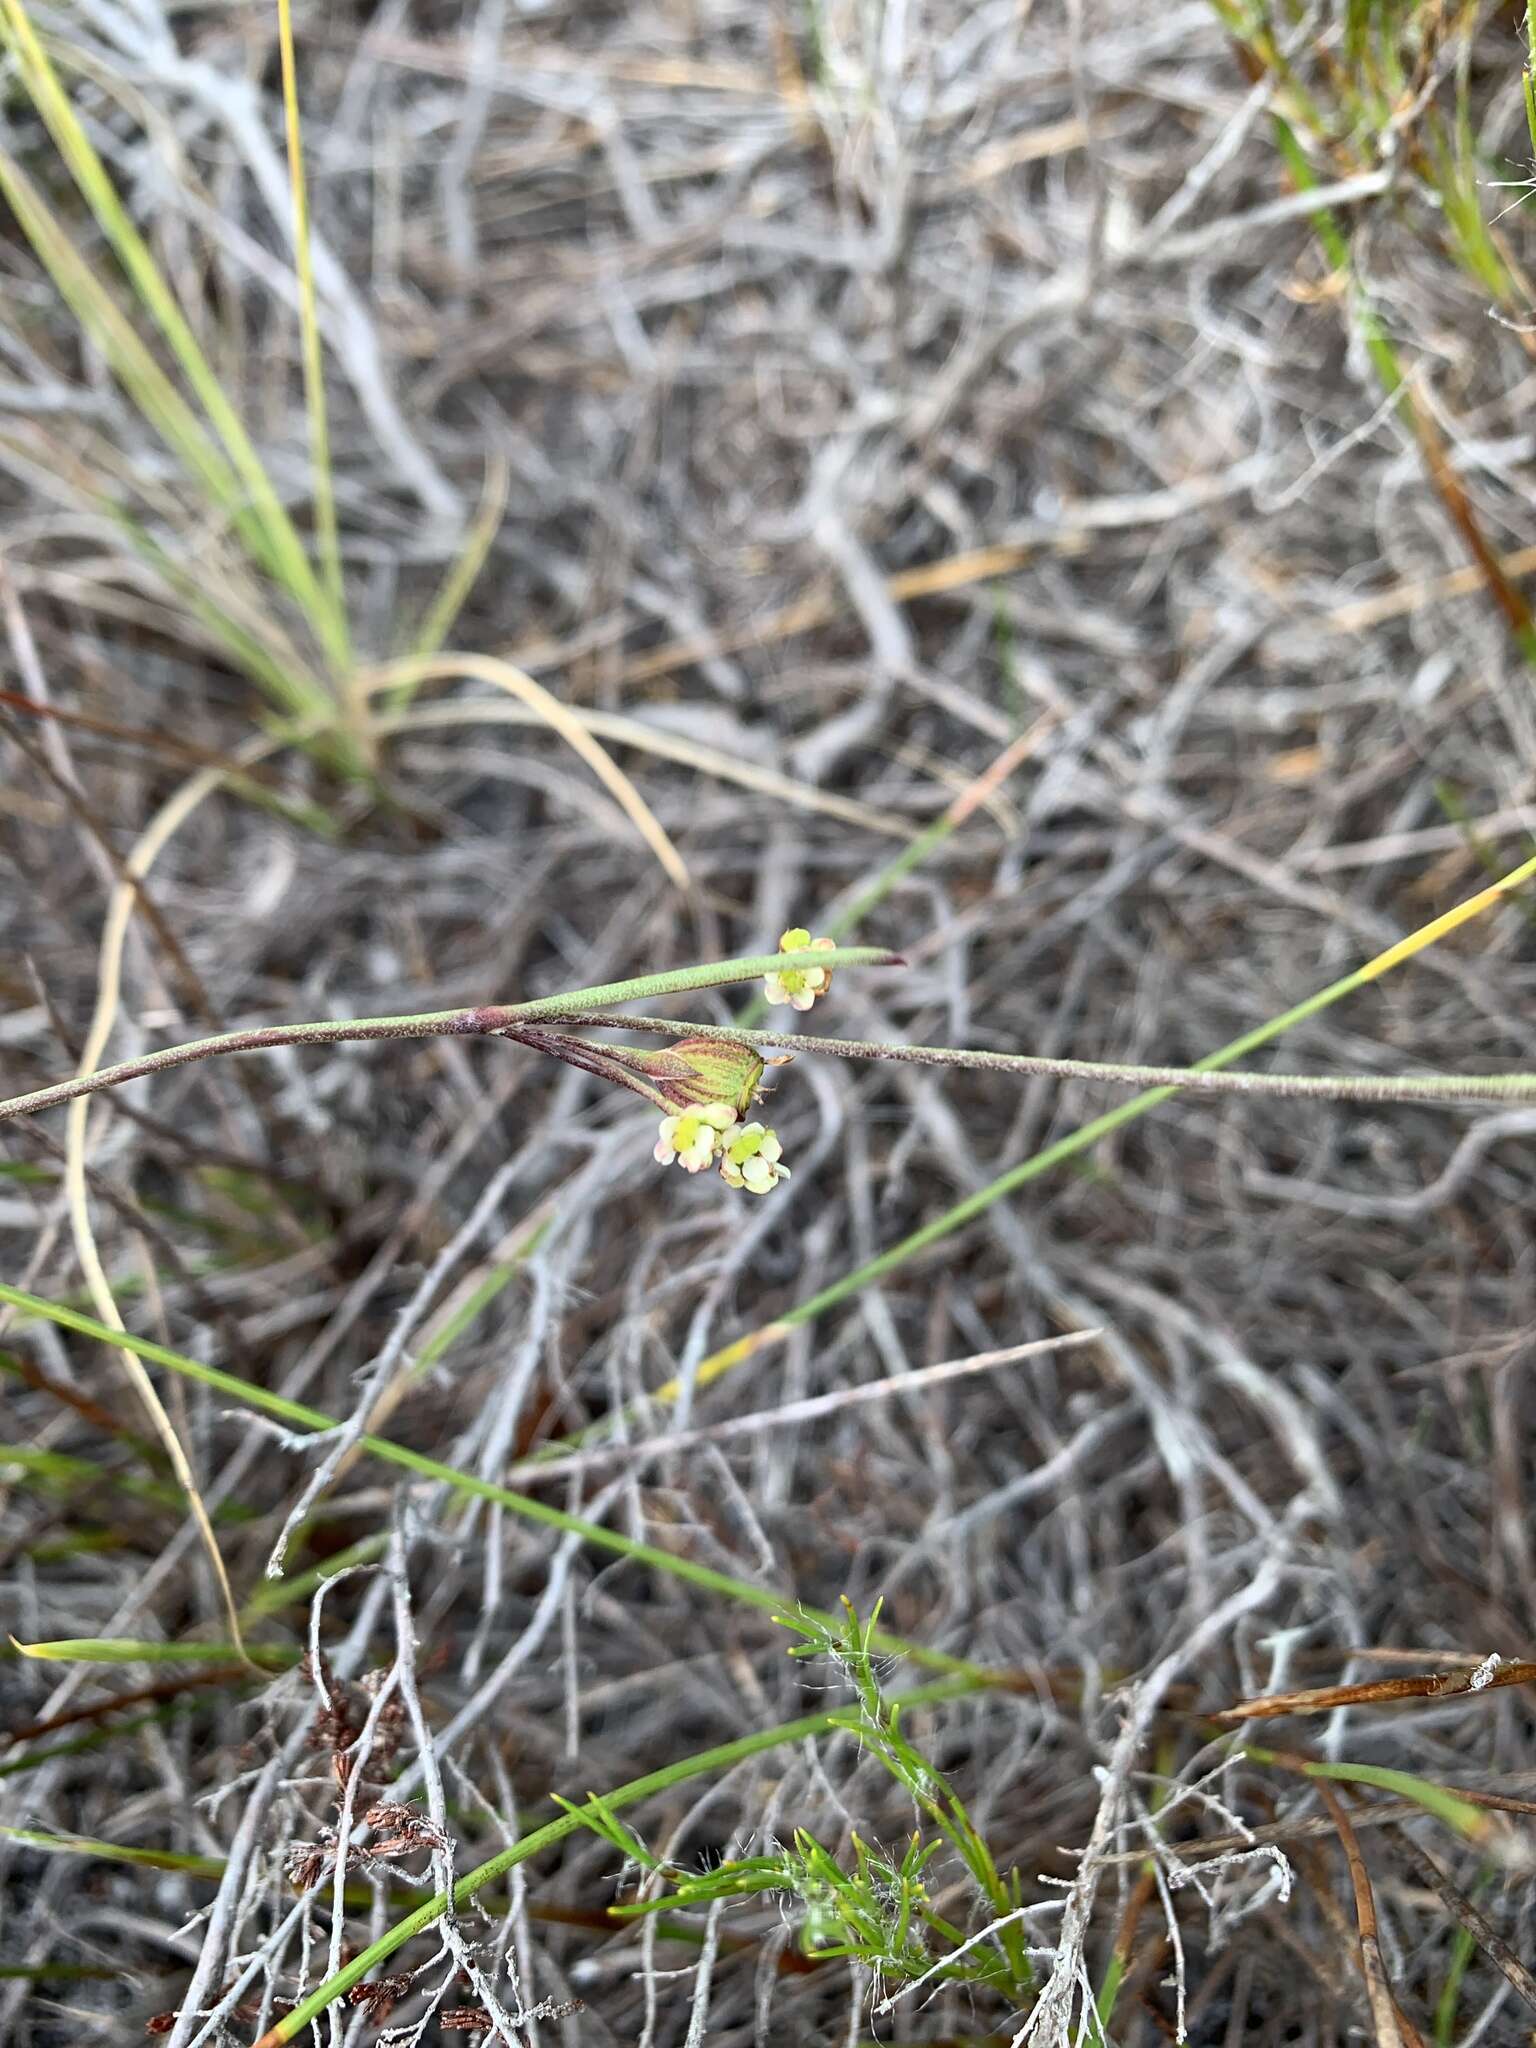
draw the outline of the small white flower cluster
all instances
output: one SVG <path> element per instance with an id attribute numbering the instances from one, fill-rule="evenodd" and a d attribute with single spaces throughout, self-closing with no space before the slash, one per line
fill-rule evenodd
<path id="1" fill-rule="evenodd" d="M 670 1165 L 675 1160 L 690 1174 L 710 1168 L 718 1154 L 724 1134 L 733 1128 L 736 1122 L 735 1111 L 725 1103 L 709 1103 L 662 1118 L 654 1155 L 659 1164 Z"/>
<path id="2" fill-rule="evenodd" d="M 716 1165 L 727 1185 L 764 1195 L 790 1172 L 781 1162 L 781 1147 L 775 1132 L 756 1121 L 741 1125 L 732 1106 L 711 1102 L 662 1119 L 653 1157 L 664 1166 L 676 1162 L 692 1174 Z"/>
<path id="3" fill-rule="evenodd" d="M 720 1168 L 722 1178 L 732 1187 L 743 1188 L 756 1194 L 766 1194 L 783 1178 L 789 1177 L 789 1170 L 781 1164 L 781 1146 L 774 1131 L 755 1121 L 741 1126 L 726 1136 Z"/>
<path id="4" fill-rule="evenodd" d="M 728 1186 L 762 1195 L 790 1176 L 775 1131 L 759 1122 L 741 1122 L 740 1113 L 752 1103 L 763 1063 L 760 1057 L 735 1047 L 729 1060 L 706 1040 L 689 1041 L 691 1075 L 708 1086 L 719 1086 L 725 1094 L 742 1088 L 735 1102 L 709 1101 L 663 1116 L 653 1157 L 662 1165 L 677 1163 L 690 1174 L 716 1167 Z M 765 994 L 770 1003 L 787 1004 L 804 1013 L 831 989 L 832 973 L 828 967 L 786 967 L 765 976 Z M 813 938 L 806 928 L 790 928 L 781 935 L 778 951 L 785 955 L 834 951 L 836 943 L 832 938 Z M 733 1059 L 738 1068 L 744 1058 L 750 1061 L 750 1072 L 725 1074 Z M 683 1048 L 673 1048 L 674 1061 Z M 654 1059 L 648 1071 L 658 1071 Z"/>
<path id="5" fill-rule="evenodd" d="M 829 993 L 832 979 L 831 971 L 819 967 L 780 970 L 765 977 L 765 995 L 768 1002 L 775 1005 L 787 1004 L 801 1012 L 810 1011 L 818 997 Z M 791 928 L 781 935 L 778 950 L 782 953 L 835 950 L 836 941 L 826 937 L 813 939 L 806 928 Z"/>

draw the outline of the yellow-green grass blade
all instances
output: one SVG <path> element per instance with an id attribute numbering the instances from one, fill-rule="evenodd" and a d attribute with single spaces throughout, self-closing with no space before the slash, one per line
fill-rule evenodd
<path id="1" fill-rule="evenodd" d="M 137 298 L 165 340 L 218 439 L 239 482 L 242 500 L 237 522 L 253 551 L 299 606 L 333 664 L 344 674 L 349 658 L 346 624 L 321 588 L 309 559 L 245 428 L 85 130 L 34 27 L 23 0 L 0 0 L 0 39 L 14 56 L 21 80 L 77 186 L 113 250 Z"/>
<path id="2" fill-rule="evenodd" d="M 293 219 L 293 236 L 301 321 L 304 380 L 309 427 L 316 532 L 326 592 L 341 635 L 340 651 L 343 669 L 350 669 L 350 646 L 345 605 L 324 382 L 324 371 L 303 152 L 291 0 L 277 0 L 279 49 Z"/>
<path id="3" fill-rule="evenodd" d="M 148 423 L 170 447 L 264 567 L 274 571 L 263 530 L 254 519 L 240 481 L 109 292 L 74 247 L 61 224 L 15 159 L 0 147 L 0 190 L 71 312 Z M 105 500 L 100 504 L 140 554 L 153 561 L 204 624 L 284 708 L 306 717 L 331 716 L 334 700 L 313 677 L 275 661 L 254 635 L 241 628 L 194 577 L 178 569 L 129 514 Z"/>
<path id="4" fill-rule="evenodd" d="M 136 1639 L 102 1638 L 63 1639 L 27 1644 L 10 1637 L 12 1648 L 22 1657 L 42 1661 L 113 1665 L 128 1664 L 255 1663 L 281 1671 L 297 1663 L 301 1654 L 297 1648 L 266 1645 L 237 1645 L 227 1642 L 166 1642 Z"/>
<path id="5" fill-rule="evenodd" d="M 782 1591 L 737 1578 L 454 1467 L 385 1437 L 364 1433 L 358 1446 L 372 1456 L 453 1490 L 501 1506 L 524 1519 L 581 1538 L 589 1544 L 775 1618 L 790 1611 L 834 1629 L 841 1625 L 836 1617 L 804 1605 Z M 0 1301 L 192 1379 L 290 1425 L 313 1433 L 339 1428 L 336 1418 L 126 1331 L 112 1329 L 95 1318 L 0 1282 Z M 972 1684 L 997 1684 L 1004 1675 L 880 1629 L 871 1632 L 871 1646 L 885 1656 L 905 1656 L 928 1668 L 965 1676 Z M 173 1645 L 174 1651 L 193 1659 L 211 1654 L 206 1644 Z"/>

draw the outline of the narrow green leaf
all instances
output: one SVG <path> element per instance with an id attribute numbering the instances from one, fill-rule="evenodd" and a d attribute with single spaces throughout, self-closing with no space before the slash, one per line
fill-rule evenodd
<path id="1" fill-rule="evenodd" d="M 106 1638 L 61 1639 L 31 1644 L 22 1644 L 14 1636 L 9 1639 L 14 1650 L 23 1657 L 45 1661 L 102 1664 L 174 1664 L 239 1662 L 242 1651 L 229 1642 L 167 1642 Z M 278 1671 L 298 1663 L 300 1651 L 271 1645 L 247 1647 L 244 1654 L 253 1661 Z"/>
<path id="2" fill-rule="evenodd" d="M 795 1604 L 781 1590 L 762 1587 L 625 1535 L 453 1467 L 383 1437 L 364 1435 L 359 1444 L 373 1456 L 457 1491 L 496 1503 L 532 1522 L 578 1536 L 598 1548 L 652 1568 L 772 1616 Z M 333 1417 L 128 1332 L 111 1330 L 96 1319 L 0 1282 L 0 1300 L 203 1383 L 293 1426 L 313 1431 L 331 1430 L 339 1426 Z M 965 1675 L 972 1684 L 996 1684 L 998 1676 L 973 1663 L 881 1631 L 871 1639 L 884 1656 L 907 1656 L 928 1668 Z M 205 1645 L 132 1646 L 135 1652 L 159 1647 L 172 1658 L 211 1654 Z M 820 1618 L 835 1627 L 829 1614 Z"/>
<path id="3" fill-rule="evenodd" d="M 35 30 L 23 0 L 0 0 L 0 37 L 13 54 L 23 82 L 77 186 L 113 250 L 141 305 L 159 330 L 224 449 L 250 507 L 239 515 L 254 551 L 299 606 L 338 670 L 344 672 L 349 661 L 345 623 L 320 587 L 301 542 L 244 427 L 85 130 Z"/>

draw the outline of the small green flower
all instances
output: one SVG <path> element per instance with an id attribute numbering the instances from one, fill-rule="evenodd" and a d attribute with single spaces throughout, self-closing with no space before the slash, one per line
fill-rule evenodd
<path id="1" fill-rule="evenodd" d="M 802 1012 L 810 1010 L 818 996 L 827 994 L 831 986 L 832 976 L 830 969 L 814 967 L 785 969 L 765 976 L 765 996 L 770 1004 L 787 1004 Z M 779 950 L 782 954 L 808 950 L 835 950 L 836 941 L 828 937 L 812 939 L 807 929 L 793 928 L 780 935 Z"/>
<path id="2" fill-rule="evenodd" d="M 781 1165 L 781 1146 L 774 1131 L 757 1122 L 751 1122 L 738 1130 L 726 1134 L 720 1166 L 721 1175 L 728 1185 L 761 1195 L 770 1191 L 781 1179 L 789 1177 L 789 1169 Z"/>
<path id="3" fill-rule="evenodd" d="M 727 1135 L 733 1131 L 737 1121 L 734 1109 L 727 1104 L 714 1101 L 662 1119 L 653 1156 L 663 1166 L 677 1161 L 689 1173 L 698 1173 L 713 1164 Z"/>

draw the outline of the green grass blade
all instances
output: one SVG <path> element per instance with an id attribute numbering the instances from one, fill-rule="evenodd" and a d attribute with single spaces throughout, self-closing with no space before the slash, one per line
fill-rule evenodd
<path id="1" fill-rule="evenodd" d="M 1349 242 L 1334 213 L 1321 207 L 1309 217 L 1331 267 L 1348 280 L 1360 333 L 1385 393 L 1395 395 L 1404 387 L 1404 374 L 1394 346 L 1356 280 Z M 1314 191 L 1319 183 L 1307 155 L 1289 122 L 1277 116 L 1273 124 L 1280 152 L 1295 184 L 1302 191 Z"/>
<path id="2" fill-rule="evenodd" d="M 66 1836 L 0 1823 L 0 1838 L 46 1853 L 87 1855 L 96 1859 L 219 1879 L 225 1867 L 222 1859 L 176 1852 L 140 1848 L 87 1837 Z"/>
<path id="3" fill-rule="evenodd" d="M 104 507 L 132 549 L 163 578 L 187 610 L 244 673 L 258 684 L 278 708 L 303 720 L 330 723 L 338 716 L 334 699 L 319 679 L 283 643 L 287 636 L 272 633 L 269 621 L 256 626 L 242 621 L 228 603 L 211 594 L 208 583 L 178 564 L 141 523 L 116 506 Z"/>
<path id="4" fill-rule="evenodd" d="M 279 45 L 293 222 L 293 237 L 301 319 L 304 380 L 309 427 L 316 531 L 325 590 L 340 634 L 339 656 L 344 669 L 351 666 L 324 384 L 324 371 L 303 152 L 291 0 L 277 0 Z"/>
<path id="5" fill-rule="evenodd" d="M 243 1605 L 241 1611 L 242 1626 L 289 1606 L 307 1601 L 313 1592 L 344 1572 L 377 1559 L 387 1547 L 387 1535 L 375 1534 L 360 1539 L 306 1571 L 280 1580 L 263 1582 Z"/>
<path id="6" fill-rule="evenodd" d="M 1260 1764 L 1278 1764 L 1301 1775 L 1330 1781 L 1367 1785 L 1410 1801 L 1467 1839 L 1480 1841 L 1489 1833 L 1490 1815 L 1485 1809 L 1457 1796 L 1453 1790 L 1418 1775 L 1391 1768 L 1361 1764 L 1324 1762 L 1296 1758 L 1257 1745 L 1243 1744 L 1243 1754 Z"/>
<path id="7" fill-rule="evenodd" d="M 139 1664 L 238 1663 L 243 1657 L 281 1671 L 298 1662 L 301 1652 L 282 1646 L 249 1646 L 242 1649 L 229 1642 L 195 1642 L 173 1643 L 149 1640 L 105 1638 L 61 1639 L 26 1645 L 11 1637 L 12 1648 L 21 1656 L 40 1661 L 82 1663 L 102 1665 Z"/>
<path id="8" fill-rule="evenodd" d="M 805 1606 L 784 1592 L 742 1580 L 463 1471 L 386 1438 L 365 1434 L 358 1442 L 370 1455 L 464 1494 L 502 1506 L 526 1520 L 579 1537 L 599 1549 L 682 1580 L 704 1591 L 775 1617 L 788 1611 L 814 1617 L 835 1630 L 838 1619 Z M 202 1383 L 297 1428 L 318 1432 L 340 1427 L 334 1416 L 250 1384 L 233 1375 L 128 1332 L 114 1331 L 92 1317 L 0 1282 L 0 1301 Z M 972 1684 L 996 1683 L 998 1676 L 971 1662 L 882 1631 L 874 1631 L 870 1641 L 883 1655 L 908 1657 L 927 1668 L 964 1675 Z M 147 1646 L 167 1651 L 167 1659 L 195 1660 L 213 1653 L 207 1644 Z M 83 1654 L 94 1638 L 84 1644 L 43 1646 L 39 1654 Z M 111 1651 L 101 1651 L 97 1642 L 96 1661 L 111 1660 Z M 135 1655 L 147 1647 L 134 1644 Z M 130 1661 L 126 1648 L 120 1661 Z"/>
<path id="9" fill-rule="evenodd" d="M 1452 1950 L 1445 1980 L 1434 2008 L 1433 2026 L 1436 2048 L 1453 2048 L 1456 2034 L 1456 2018 L 1464 1978 L 1476 1951 L 1476 1941 L 1467 1928 L 1458 1926 L 1452 1945 Z"/>
<path id="10" fill-rule="evenodd" d="M 25 88 L 143 308 L 165 340 L 239 478 L 246 503 L 239 521 L 255 552 L 304 613 L 331 661 L 344 672 L 349 658 L 345 623 L 320 587 L 303 546 L 244 427 L 151 252 L 133 222 L 58 77 L 32 23 L 23 0 L 0 0 L 0 38 L 12 53 Z"/>
<path id="11" fill-rule="evenodd" d="M 481 503 L 459 551 L 424 616 L 409 651 L 415 658 L 424 659 L 439 654 L 484 566 L 501 523 L 506 504 L 510 478 L 509 467 L 501 450 L 492 448 Z M 388 708 L 395 712 L 405 709 L 415 692 L 415 685 L 407 685 L 398 692 Z"/>
<path id="12" fill-rule="evenodd" d="M 633 1805 L 693 1779 L 725 1771 L 750 1758 L 827 1733 L 837 1726 L 840 1710 L 829 1710 L 777 1725 L 697 1753 L 621 1785 L 603 1795 L 604 1807 L 615 1810 Z M 315 2019 L 403 1945 L 443 1916 L 451 1904 L 448 1894 L 438 1891 L 314 1990 L 265 2034 L 254 2048 L 274 2048 L 298 2037 Z M 569 1810 L 533 1830 L 457 1881 L 450 1900 L 454 1910 L 463 1910 L 492 1882 L 587 1825 L 579 1810 Z M 908 1706 L 958 1698 L 975 1688 L 972 1680 L 957 1678 L 916 1689 L 900 1697 L 899 1705 Z"/>
<path id="13" fill-rule="evenodd" d="M 15 159 L 0 147 L 0 190 L 75 320 L 97 348 L 141 415 L 172 451 L 262 566 L 274 574 L 280 566 L 268 547 L 266 532 L 252 511 L 242 483 L 108 291 L 74 247 L 60 222 Z M 289 671 L 220 608 L 194 576 L 178 568 L 133 519 L 107 500 L 97 506 L 111 516 L 139 553 L 152 560 L 198 617 L 284 708 L 309 718 L 332 715 L 334 702 L 317 681 L 300 670 Z"/>
<path id="14" fill-rule="evenodd" d="M 210 500 L 235 523 L 252 547 L 261 547 L 263 536 L 254 522 L 237 477 L 113 297 L 82 256 L 34 183 L 9 152 L 0 148 L 0 190 L 75 320 L 97 348 L 142 415 L 202 485 Z"/>

